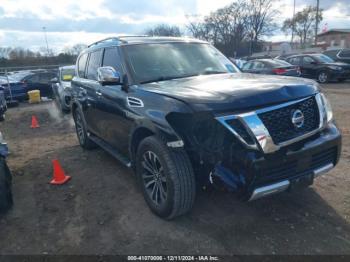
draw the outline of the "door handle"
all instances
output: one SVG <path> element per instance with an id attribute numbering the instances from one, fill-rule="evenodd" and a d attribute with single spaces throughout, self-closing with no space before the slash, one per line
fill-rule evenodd
<path id="1" fill-rule="evenodd" d="M 102 96 L 102 93 L 98 91 L 94 92 L 99 96 Z"/>

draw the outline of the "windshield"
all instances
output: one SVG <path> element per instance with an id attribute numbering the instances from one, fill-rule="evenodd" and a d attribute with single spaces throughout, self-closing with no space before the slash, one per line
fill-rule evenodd
<path id="1" fill-rule="evenodd" d="M 64 81 L 71 81 L 75 74 L 75 69 L 73 68 L 68 68 L 66 69 L 62 69 L 61 72 L 61 80 Z"/>
<path id="2" fill-rule="evenodd" d="M 137 82 L 143 83 L 173 79 L 206 74 L 218 74 L 238 72 L 238 69 L 234 66 L 232 62 L 212 46 L 207 44 L 189 43 L 164 43 L 160 44 L 153 44 L 131 45 L 125 47 L 126 52 L 131 70 Z"/>
<path id="3" fill-rule="evenodd" d="M 312 56 L 318 61 L 324 63 L 333 63 L 334 61 L 333 59 L 325 55 L 321 54 L 317 55 Z"/>

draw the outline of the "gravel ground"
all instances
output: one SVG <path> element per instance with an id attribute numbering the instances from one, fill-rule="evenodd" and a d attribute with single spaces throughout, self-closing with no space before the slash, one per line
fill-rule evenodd
<path id="1" fill-rule="evenodd" d="M 194 209 L 191 213 L 172 221 L 164 221 L 151 213 L 145 203 L 132 172 L 123 166 L 102 150 L 84 151 L 79 147 L 74 131 L 74 126 L 70 116 L 62 116 L 52 102 L 38 105 L 23 105 L 9 110 L 6 121 L 0 124 L 0 129 L 8 143 L 11 152 L 8 161 L 14 177 L 13 191 L 15 204 L 12 210 L 0 218 L 0 254 L 200 254 L 350 254 L 350 170 L 350 82 L 339 84 L 330 84 L 323 87 L 331 101 L 338 124 L 343 131 L 343 150 L 340 162 L 336 168 L 327 175 L 317 179 L 311 188 L 293 193 L 284 193 L 250 203 L 244 203 L 237 200 L 231 195 L 223 192 L 198 192 Z M 48 184 L 52 175 L 52 159 L 58 159 L 65 170 L 72 178 L 68 183 L 62 186 L 52 186 Z M 40 129 L 30 129 L 30 123 L 32 114 L 37 115 L 40 125 Z"/>

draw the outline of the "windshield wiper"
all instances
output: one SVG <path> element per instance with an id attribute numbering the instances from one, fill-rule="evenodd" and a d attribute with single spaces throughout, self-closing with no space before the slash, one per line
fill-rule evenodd
<path id="1" fill-rule="evenodd" d="M 162 76 L 154 79 L 142 81 L 141 80 L 140 84 L 145 84 L 155 82 L 165 81 L 170 80 L 184 78 L 195 76 L 197 76 L 200 74 L 188 74 L 190 75 L 174 76 Z"/>

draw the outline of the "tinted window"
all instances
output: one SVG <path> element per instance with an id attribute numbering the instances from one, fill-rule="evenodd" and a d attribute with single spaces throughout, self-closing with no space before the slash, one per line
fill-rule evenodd
<path id="1" fill-rule="evenodd" d="M 244 70 L 249 70 L 251 67 L 252 63 L 250 62 L 248 62 L 244 64 L 242 68 Z"/>
<path id="2" fill-rule="evenodd" d="M 120 60 L 120 59 L 117 48 L 107 48 L 109 49 L 105 49 L 103 61 L 103 66 L 109 66 L 113 67 L 116 71 L 121 71 Z"/>
<path id="3" fill-rule="evenodd" d="M 337 55 L 339 51 L 337 50 L 328 50 L 330 51 L 325 51 L 324 54 L 334 59 L 335 57 L 336 59 L 336 55 Z"/>
<path id="4" fill-rule="evenodd" d="M 80 77 L 84 78 L 84 74 L 87 60 L 87 54 L 83 54 L 79 59 L 78 66 L 78 73 L 79 77 Z"/>
<path id="5" fill-rule="evenodd" d="M 321 54 L 317 55 L 313 55 L 313 58 L 320 62 L 325 63 L 331 63 L 335 61 L 331 58 L 325 55 Z"/>
<path id="6" fill-rule="evenodd" d="M 314 61 L 315 60 L 310 57 L 306 56 L 307 57 L 303 57 L 303 64 L 312 64 Z"/>
<path id="7" fill-rule="evenodd" d="M 53 73 L 43 73 L 45 74 L 40 74 L 39 77 L 39 83 L 46 84 L 48 84 L 52 78 L 54 78 L 56 75 Z"/>
<path id="8" fill-rule="evenodd" d="M 300 58 L 298 57 L 293 57 L 295 58 L 290 58 L 286 61 L 293 65 L 299 65 L 300 63 Z"/>
<path id="9" fill-rule="evenodd" d="M 90 53 L 90 56 L 87 68 L 87 77 L 88 79 L 97 80 L 97 70 L 101 65 L 101 60 L 102 50 L 100 50 Z"/>
<path id="10" fill-rule="evenodd" d="M 37 75 L 31 75 L 27 77 L 23 80 L 30 82 L 31 83 L 38 82 L 39 80 L 39 76 Z"/>
<path id="11" fill-rule="evenodd" d="M 338 56 L 344 58 L 350 58 L 350 50 L 342 50 L 339 54 Z"/>
<path id="12" fill-rule="evenodd" d="M 265 64 L 263 62 L 255 61 L 253 64 L 252 69 L 264 69 L 265 68 Z"/>

